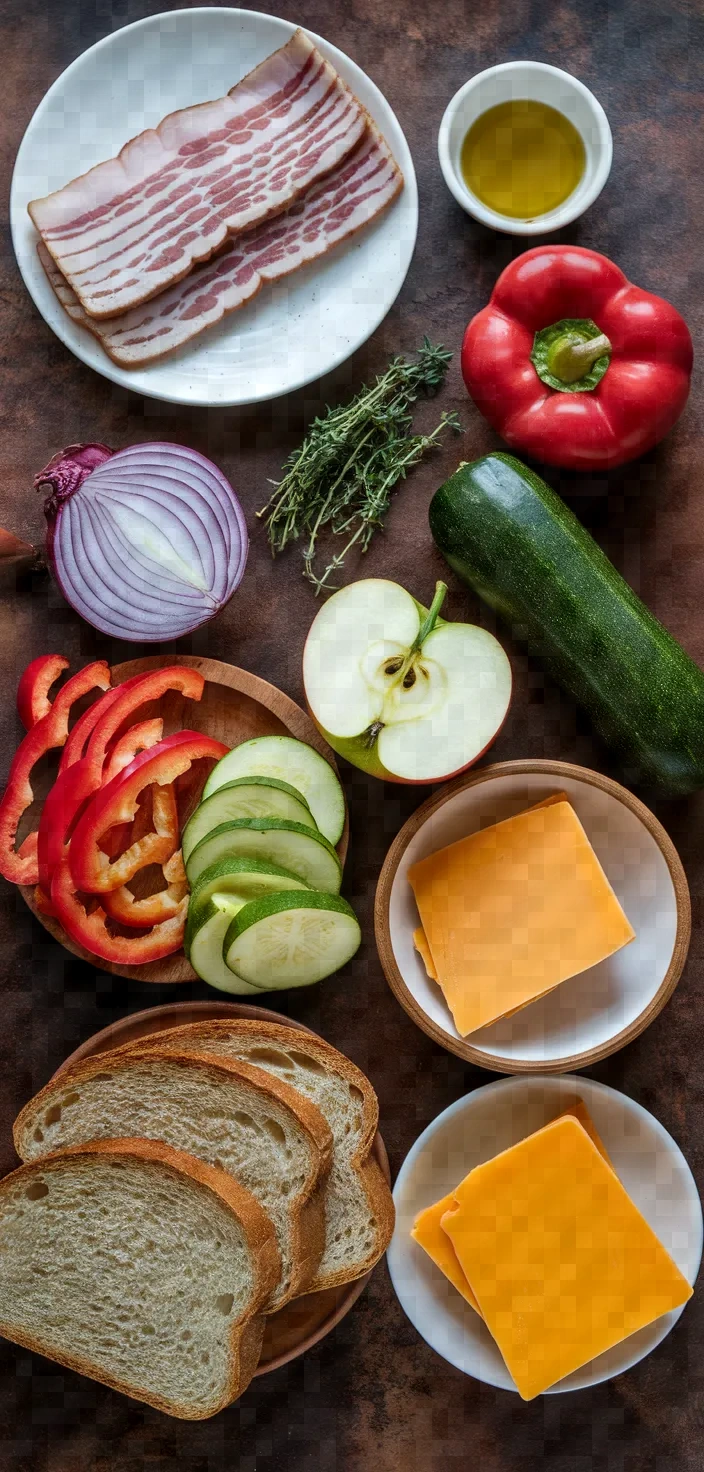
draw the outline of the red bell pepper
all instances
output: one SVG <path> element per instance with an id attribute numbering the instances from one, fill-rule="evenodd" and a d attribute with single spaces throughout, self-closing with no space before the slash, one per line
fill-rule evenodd
<path id="1" fill-rule="evenodd" d="M 144 935 L 122 936 L 112 934 L 107 927 L 105 911 L 99 906 L 89 911 L 77 894 L 68 859 L 63 859 L 53 876 L 51 897 L 53 910 L 68 936 L 92 955 L 114 965 L 125 966 L 139 966 L 162 958 L 179 950 L 182 945 L 188 904 L 188 896 L 181 901 L 176 914 Z"/>
<path id="2" fill-rule="evenodd" d="M 652 448 L 676 423 L 688 399 L 693 355 L 691 337 L 683 318 L 668 302 L 629 283 L 618 267 L 600 254 L 573 245 L 540 246 L 519 256 L 500 275 L 487 306 L 469 323 L 463 342 L 462 368 L 465 384 L 477 407 L 512 449 L 550 464 L 573 469 L 607 469 L 634 458 Z"/>
<path id="3" fill-rule="evenodd" d="M 140 752 L 149 749 L 159 743 L 163 736 L 163 719 L 155 718 L 137 723 L 121 736 L 112 746 L 107 754 L 103 775 L 103 783 L 107 782 L 128 766 Z"/>
<path id="4" fill-rule="evenodd" d="M 15 849 L 17 830 L 22 817 L 35 798 L 30 778 L 35 763 L 53 748 L 61 748 L 67 740 L 70 713 L 74 703 L 94 688 L 107 689 L 110 683 L 110 669 L 103 660 L 87 666 L 69 679 L 59 691 L 49 711 L 28 731 L 13 758 L 6 788 L 0 804 L 0 873 L 12 883 L 32 885 L 38 882 L 37 831 L 30 833 L 19 848 Z"/>
<path id="5" fill-rule="evenodd" d="M 43 892 L 41 900 L 46 913 L 51 913 L 50 896 L 52 875 L 58 864 L 68 851 L 71 823 L 82 805 L 93 794 L 92 773 L 85 763 L 75 762 L 70 769 L 60 770 L 56 780 L 43 805 L 38 832 L 37 850 L 39 874 L 38 887 Z M 163 721 L 155 719 L 137 724 L 115 743 L 107 759 L 106 780 L 111 779 L 130 764 L 137 752 L 155 745 L 162 739 Z M 120 835 L 116 834 L 113 855 L 117 854 L 127 841 L 131 824 L 127 824 Z M 94 714 L 101 702 L 97 702 L 82 719 Z M 110 690 L 104 700 L 108 700 L 119 692 Z"/>
<path id="6" fill-rule="evenodd" d="M 71 830 L 84 804 L 101 787 L 109 745 L 124 724 L 140 706 L 157 699 L 170 690 L 176 690 L 195 701 L 200 700 L 205 682 L 200 674 L 185 667 L 171 665 L 125 681 L 87 711 L 81 722 L 77 723 L 69 739 L 75 759 L 70 765 L 60 766 L 58 779 L 45 803 L 40 822 L 39 839 L 40 886 L 49 896 L 54 870 L 64 855 Z"/>
<path id="7" fill-rule="evenodd" d="M 87 745 L 85 755 L 101 778 L 109 744 L 125 722 L 131 719 L 138 708 L 148 702 L 158 700 L 168 691 L 178 691 L 185 696 L 196 701 L 201 699 L 205 683 L 204 677 L 194 670 L 179 666 L 170 666 L 157 669 L 130 679 L 118 686 L 119 696 L 96 726 Z"/>
<path id="8" fill-rule="evenodd" d="M 55 654 L 41 655 L 31 662 L 24 671 L 20 679 L 17 692 L 17 710 L 23 726 L 28 730 L 50 712 L 52 702 L 49 698 L 49 691 L 64 670 L 68 669 L 69 661 L 65 657 Z"/>
<path id="9" fill-rule="evenodd" d="M 181 849 L 176 847 L 174 854 L 161 866 L 167 887 L 144 898 L 137 898 L 127 886 L 104 893 L 102 899 L 104 909 L 111 919 L 125 926 L 139 928 L 156 925 L 176 916 L 180 911 L 181 902 L 189 891 Z M 174 812 L 174 839 L 177 846 L 179 838 L 175 798 L 173 786 L 155 789 L 155 804 L 157 793 L 170 794 Z"/>
<path id="10" fill-rule="evenodd" d="M 83 755 L 87 741 L 98 721 L 118 695 L 120 686 L 109 689 L 88 708 L 75 724 L 70 732 L 62 752 L 59 764 L 59 772 L 78 761 Z"/>
<path id="11" fill-rule="evenodd" d="M 137 723 L 114 742 L 108 750 L 103 771 L 103 785 L 128 766 L 137 754 L 156 745 L 163 738 L 163 722 L 159 717 Z M 110 842 L 105 846 L 110 857 L 116 857 L 128 844 L 131 831 L 135 828 L 135 823 L 118 826 L 109 836 Z M 176 836 L 178 842 L 178 830 Z"/>
<path id="12" fill-rule="evenodd" d="M 230 749 L 212 738 L 193 731 L 180 731 L 162 741 L 155 747 L 138 755 L 130 766 L 98 791 L 76 826 L 69 848 L 69 863 L 76 888 L 87 893 L 103 893 L 125 885 L 139 869 L 150 863 L 163 863 L 173 854 L 167 836 L 156 831 L 139 840 L 117 859 L 112 861 L 100 846 L 105 835 L 116 825 L 133 821 L 144 787 L 155 784 L 161 786 L 171 784 L 197 760 L 208 758 L 217 761 Z"/>

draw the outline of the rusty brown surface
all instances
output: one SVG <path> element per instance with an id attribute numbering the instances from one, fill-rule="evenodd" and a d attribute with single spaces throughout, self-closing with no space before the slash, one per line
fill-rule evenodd
<path id="1" fill-rule="evenodd" d="M 496 61 L 529 57 L 564 66 L 593 87 L 609 114 L 616 146 L 613 172 L 601 199 L 561 238 L 605 251 L 638 283 L 670 298 L 688 319 L 698 353 L 702 342 L 702 10 L 695 0 L 557 0 L 489 0 L 478 6 L 458 0 L 348 0 L 260 0 L 259 7 L 307 24 L 353 56 L 382 87 L 406 130 L 419 175 L 421 212 L 417 252 L 400 299 L 372 341 L 333 378 L 255 412 L 173 409 L 113 386 L 73 358 L 46 327 L 27 296 L 14 263 L 5 212 L 0 327 L 3 362 L 0 521 L 34 541 L 42 536 L 42 516 L 31 478 L 55 450 L 70 442 L 99 439 L 117 448 L 144 438 L 180 439 L 215 458 L 233 481 L 247 513 L 253 543 L 245 582 L 220 619 L 179 647 L 241 664 L 301 699 L 300 651 L 316 606 L 295 552 L 272 564 L 255 511 L 312 413 L 382 367 L 391 351 L 414 348 L 425 332 L 456 350 L 469 315 L 483 305 L 499 269 L 522 247 L 472 224 L 449 197 L 436 163 L 436 132 L 446 101 L 467 76 Z M 0 1464 L 4 1472 L 219 1472 L 240 1467 L 245 1472 L 460 1472 L 702 1472 L 701 1411 L 704 1311 L 698 1295 L 673 1333 L 649 1359 L 610 1385 L 526 1404 L 461 1376 L 426 1346 L 403 1316 L 383 1266 L 347 1321 L 303 1360 L 255 1384 L 236 1406 L 207 1424 L 177 1423 L 4 1343 L 0 1347 Z M 344 890 L 363 918 L 365 945 L 345 974 L 282 1002 L 366 1069 L 380 1095 L 382 1126 L 395 1172 L 422 1128 L 452 1101 L 491 1078 L 436 1047 L 408 1019 L 386 987 L 373 947 L 372 906 L 375 880 L 389 842 L 425 791 L 386 787 L 345 768 L 353 837 Z M 550 476 L 639 592 L 695 658 L 704 663 L 702 572 L 704 524 L 702 384 L 697 373 L 686 414 L 667 442 L 643 461 L 605 477 Z M 0 1167 L 12 1165 L 11 1122 L 17 1110 L 77 1043 L 119 1016 L 185 992 L 121 982 L 73 961 L 33 922 L 15 892 L 1 885 Z M 673 1000 L 645 1035 L 592 1073 L 650 1108 L 678 1140 L 701 1183 L 704 1168 L 702 1011 L 704 863 L 701 838 L 704 796 L 657 808 L 683 859 L 693 892 L 694 936 L 689 963 Z M 75 56 L 114 27 L 173 6 L 155 0 L 0 0 L 3 94 L 0 155 L 7 179 L 24 129 L 48 85 Z M 498 443 L 465 398 L 456 361 L 440 404 L 460 411 L 467 432 L 411 476 L 362 570 L 397 579 L 426 603 L 443 568 L 428 534 L 426 510 L 431 493 L 461 456 L 470 459 Z M 49 584 L 40 583 L 0 598 L 0 778 L 5 774 L 19 734 L 13 698 L 19 672 L 30 657 L 55 648 L 79 664 L 99 655 L 118 661 L 144 651 L 105 639 L 80 622 Z M 544 680 L 538 665 L 511 646 L 516 688 L 512 712 L 492 755 L 562 757 L 610 771 L 609 760 L 570 701 Z M 448 616 L 478 618 L 478 604 L 452 580 Z"/>

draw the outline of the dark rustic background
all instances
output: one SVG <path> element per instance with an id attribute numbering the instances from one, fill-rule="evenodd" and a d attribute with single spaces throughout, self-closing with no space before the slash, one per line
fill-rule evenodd
<path id="1" fill-rule="evenodd" d="M 72 441 L 99 440 L 118 448 L 143 438 L 180 439 L 216 459 L 242 498 L 253 538 L 247 575 L 229 608 L 201 634 L 177 647 L 239 663 L 301 699 L 302 642 L 316 607 L 295 551 L 272 564 L 255 511 L 312 414 L 381 368 L 393 350 L 413 350 L 425 333 L 457 350 L 468 317 L 484 304 L 498 272 L 523 246 L 475 225 L 449 197 L 436 162 L 436 134 L 447 99 L 471 74 L 495 62 L 530 57 L 570 69 L 594 90 L 609 114 L 614 136 L 614 171 L 598 203 L 560 238 L 605 251 L 638 283 L 669 298 L 687 317 L 699 355 L 702 345 L 702 138 L 704 10 L 698 0 L 433 0 L 262 0 L 261 6 L 311 27 L 351 55 L 382 87 L 407 133 L 420 180 L 420 228 L 416 255 L 398 303 L 371 342 L 331 379 L 254 412 L 173 409 L 115 387 L 72 358 L 44 325 L 19 280 L 3 207 L 0 522 L 34 541 L 42 537 L 42 516 L 31 478 L 56 450 Z M 4 1343 L 0 1348 L 0 1466 L 3 1472 L 226 1472 L 397 1472 L 538 1472 L 701 1472 L 704 1299 L 696 1296 L 675 1331 L 647 1361 L 609 1385 L 527 1404 L 461 1376 L 426 1346 L 403 1316 L 382 1265 L 363 1298 L 337 1331 L 302 1360 L 255 1383 L 236 1406 L 207 1423 L 178 1423 Z M 386 987 L 373 944 L 372 905 L 376 878 L 389 842 L 425 792 L 384 786 L 346 768 L 344 778 L 351 809 L 352 842 L 345 889 L 364 921 L 364 945 L 353 966 L 320 987 L 283 999 L 283 1005 L 345 1051 L 369 1074 L 380 1096 L 382 1128 L 395 1172 L 422 1128 L 454 1099 L 491 1079 L 436 1047 L 408 1019 Z M 667 442 L 646 459 L 606 477 L 548 474 L 639 592 L 694 657 L 704 664 L 701 557 L 704 531 L 702 383 L 696 375 L 689 408 Z M 0 904 L 2 950 L 0 1168 L 14 1164 L 10 1126 L 17 1110 L 79 1041 L 129 1011 L 209 989 L 150 988 L 117 980 L 72 960 L 33 922 L 16 893 L 3 883 Z M 701 1183 L 704 1179 L 702 977 L 704 870 L 701 797 L 657 809 L 683 858 L 692 890 L 695 928 L 690 959 L 674 999 L 643 1037 L 592 1072 L 652 1110 L 679 1142 Z M 171 6 L 163 0 L 0 0 L 1 158 L 7 184 L 21 136 L 46 88 L 79 53 L 115 28 Z M 459 410 L 467 432 L 412 475 L 364 563 L 363 573 L 391 576 L 428 603 L 436 576 L 447 575 L 430 540 L 425 512 L 432 492 L 461 456 L 470 459 L 498 443 L 465 397 L 456 361 L 440 406 Z M 50 648 L 66 653 L 75 665 L 101 655 L 116 661 L 144 651 L 107 641 L 80 622 L 49 584 L 40 581 L 0 600 L 0 778 L 5 774 L 20 732 L 13 702 L 18 675 L 28 659 Z M 574 708 L 515 647 L 510 649 L 515 675 L 514 706 L 492 755 L 564 757 L 609 771 L 609 761 Z M 447 616 L 474 619 L 486 616 L 454 581 Z"/>

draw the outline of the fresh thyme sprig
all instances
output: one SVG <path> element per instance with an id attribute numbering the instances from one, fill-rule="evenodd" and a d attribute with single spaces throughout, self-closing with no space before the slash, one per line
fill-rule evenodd
<path id="1" fill-rule="evenodd" d="M 301 447 L 286 460 L 283 477 L 259 515 L 264 517 L 273 554 L 282 551 L 291 541 L 305 535 L 304 574 L 318 593 L 332 589 L 330 579 L 341 567 L 349 551 L 356 546 L 364 553 L 376 529 L 382 525 L 394 488 L 437 441 L 445 428 L 461 429 L 456 413 L 444 413 L 435 429 L 429 434 L 411 435 L 412 407 L 421 392 L 431 395 L 442 385 L 452 354 L 425 338 L 414 363 L 395 356 L 386 371 L 347 404 L 329 409 L 313 423 Z M 347 537 L 342 550 L 333 556 L 319 577 L 315 569 L 319 536 L 327 527 L 334 536 Z"/>

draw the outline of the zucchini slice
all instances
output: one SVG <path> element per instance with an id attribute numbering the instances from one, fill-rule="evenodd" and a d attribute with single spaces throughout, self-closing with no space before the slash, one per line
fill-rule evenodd
<path id="1" fill-rule="evenodd" d="M 292 785 L 305 799 L 321 832 L 334 845 L 340 840 L 345 820 L 345 800 L 341 786 L 330 763 L 310 746 L 291 737 L 272 735 L 254 738 L 234 748 L 212 770 L 205 785 L 203 796 L 204 800 L 219 788 L 238 778 L 255 775 L 271 777 Z"/>
<path id="2" fill-rule="evenodd" d="M 312 888 L 332 893 L 339 892 L 342 874 L 341 864 L 333 846 L 322 834 L 298 823 L 282 819 L 240 819 L 219 825 L 196 845 L 186 863 L 187 875 L 191 888 L 211 864 L 228 857 L 256 858 L 282 866 L 299 876 L 304 883 Z"/>
<path id="3" fill-rule="evenodd" d="M 246 995 L 259 990 L 227 968 L 223 958 L 223 944 L 230 925 L 242 903 L 229 894 L 216 893 L 194 912 L 193 907 L 189 907 L 189 911 L 184 948 L 191 965 L 199 977 L 210 985 L 233 994 Z"/>
<path id="4" fill-rule="evenodd" d="M 182 843 L 184 862 L 202 838 L 222 823 L 239 818 L 278 817 L 297 822 L 315 829 L 317 825 L 304 798 L 289 784 L 270 777 L 252 776 L 233 780 L 225 784 L 201 802 L 184 829 Z"/>
<path id="5" fill-rule="evenodd" d="M 212 894 L 231 894 L 238 900 L 245 903 L 264 895 L 285 890 L 303 890 L 308 888 L 302 879 L 284 867 L 256 858 L 226 857 L 213 864 L 203 872 L 192 887 L 189 912 L 205 904 Z"/>
<path id="6" fill-rule="evenodd" d="M 232 919 L 224 939 L 223 958 L 227 966 L 238 978 L 261 990 L 281 990 L 315 984 L 347 963 L 358 949 L 361 939 L 359 924 L 349 904 L 338 895 L 315 893 L 302 894 L 289 892 L 255 900 L 244 906 Z"/>

